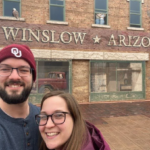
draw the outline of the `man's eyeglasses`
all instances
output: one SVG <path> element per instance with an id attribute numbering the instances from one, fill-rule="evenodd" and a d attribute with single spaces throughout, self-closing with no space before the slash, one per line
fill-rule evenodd
<path id="1" fill-rule="evenodd" d="M 29 76 L 31 73 L 33 69 L 29 67 L 23 66 L 16 68 L 13 68 L 7 65 L 4 65 L 0 64 L 0 76 L 6 76 L 4 77 L 9 76 L 10 76 L 13 70 L 14 69 L 16 69 L 18 73 L 19 76 L 24 77 Z"/>
<path id="2" fill-rule="evenodd" d="M 66 118 L 66 114 L 71 114 L 68 112 L 56 112 L 50 115 L 42 114 L 35 115 L 35 119 L 37 123 L 39 126 L 43 126 L 47 124 L 48 118 L 51 117 L 52 122 L 56 125 L 63 124 L 64 123 Z"/>

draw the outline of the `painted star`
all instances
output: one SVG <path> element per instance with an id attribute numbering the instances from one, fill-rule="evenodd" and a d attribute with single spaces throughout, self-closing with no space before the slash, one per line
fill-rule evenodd
<path id="1" fill-rule="evenodd" d="M 93 37 L 94 43 L 99 43 L 99 42 L 101 38 L 97 38 L 99 37 L 97 35 L 94 39 Z"/>

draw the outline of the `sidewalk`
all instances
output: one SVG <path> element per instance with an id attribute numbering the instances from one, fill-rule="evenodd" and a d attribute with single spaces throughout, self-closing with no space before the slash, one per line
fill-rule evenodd
<path id="1" fill-rule="evenodd" d="M 88 104 L 80 104 L 80 107 L 85 119 L 92 123 L 98 127 L 102 133 L 105 139 L 108 143 L 111 149 L 112 150 L 150 150 L 150 101 L 145 101 L 143 102 L 136 102 L 112 103 L 108 103 Z"/>

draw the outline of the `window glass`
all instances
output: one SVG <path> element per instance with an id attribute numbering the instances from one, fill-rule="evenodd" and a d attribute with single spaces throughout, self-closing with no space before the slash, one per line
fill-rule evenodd
<path id="1" fill-rule="evenodd" d="M 95 0 L 95 19 L 94 17 L 95 21 L 95 25 L 96 24 L 106 25 L 107 23 L 108 16 L 107 9 L 107 0 Z"/>
<path id="2" fill-rule="evenodd" d="M 32 93 L 44 93 L 48 92 L 52 90 L 63 90 L 69 92 L 69 62 L 45 61 L 38 61 L 38 67 L 37 65 L 38 70 L 37 73 L 38 73 L 36 82 L 33 89 L 32 88 Z"/>
<path id="3" fill-rule="evenodd" d="M 133 27 L 141 27 L 141 0 L 130 0 L 130 26 Z"/>
<path id="4" fill-rule="evenodd" d="M 50 9 L 50 20 L 64 21 L 62 20 L 64 20 L 63 18 L 64 14 L 63 16 L 63 10 L 64 8 L 63 7 L 51 6 Z"/>
<path id="5" fill-rule="evenodd" d="M 98 63 L 92 62 L 91 65 L 91 92 L 107 92 L 106 87 L 106 74 L 107 70 L 106 67 L 106 63 Z"/>
<path id="6" fill-rule="evenodd" d="M 128 79 L 127 77 L 128 80 L 130 77 L 132 87 L 132 91 L 142 91 L 142 64 L 140 63 L 130 63 L 131 73 L 131 74 Z"/>
<path id="7" fill-rule="evenodd" d="M 59 5 L 63 5 L 64 1 L 65 0 L 50 0 L 50 3 L 53 4 Z"/>
<path id="8" fill-rule="evenodd" d="M 107 77 L 107 92 L 113 92 L 117 91 L 117 85 L 116 70 L 116 65 L 118 64 L 114 63 L 107 63 L 107 73 L 106 71 Z"/>
<path id="9" fill-rule="evenodd" d="M 142 63 L 138 63 L 122 62 L 118 63 L 102 62 L 91 62 L 91 92 L 96 92 L 100 93 L 107 92 L 112 92 L 129 91 L 142 91 Z"/>
<path id="10" fill-rule="evenodd" d="M 105 14 L 108 12 L 105 10 L 96 10 L 96 13 L 100 13 Z"/>
<path id="11" fill-rule="evenodd" d="M 130 11 L 133 13 L 140 13 L 140 3 L 142 2 L 136 1 L 131 1 L 130 4 Z"/>
<path id="12" fill-rule="evenodd" d="M 116 70 L 117 76 L 117 80 L 118 78 L 117 83 L 117 91 L 127 91 L 125 90 L 129 91 L 132 91 L 131 81 L 131 77 L 132 73 L 130 72 L 132 72 L 130 67 L 130 63 L 121 63 L 123 64 L 118 64 L 118 66 Z"/>
<path id="13" fill-rule="evenodd" d="M 130 16 L 130 23 L 133 24 L 139 24 L 140 26 L 140 15 L 132 14 Z"/>
<path id="14" fill-rule="evenodd" d="M 107 0 L 95 0 L 95 9 L 101 9 L 104 10 L 102 9 L 106 10 L 107 8 Z"/>
<path id="15" fill-rule="evenodd" d="M 49 10 L 50 14 L 50 20 L 60 21 L 64 21 L 65 19 L 65 14 L 64 16 L 65 12 L 64 10 L 65 2 L 64 0 L 50 0 L 50 12 Z"/>
<path id="16" fill-rule="evenodd" d="M 17 8 L 16 9 L 19 13 L 19 17 L 20 15 L 20 2 L 12 1 L 4 1 L 4 16 L 8 16 L 12 17 L 12 12 L 13 8 Z"/>
<path id="17" fill-rule="evenodd" d="M 139 28 L 141 26 L 139 25 L 132 25 L 131 23 L 130 27 L 135 27 Z"/>

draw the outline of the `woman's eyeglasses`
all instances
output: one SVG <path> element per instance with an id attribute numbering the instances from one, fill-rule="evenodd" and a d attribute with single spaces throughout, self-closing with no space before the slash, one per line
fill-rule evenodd
<path id="1" fill-rule="evenodd" d="M 48 118 L 50 117 L 52 121 L 55 125 L 63 124 L 64 123 L 66 118 L 66 114 L 71 114 L 68 112 L 56 112 L 50 115 L 42 114 L 35 115 L 35 119 L 37 123 L 39 126 L 43 126 L 47 124 Z"/>

